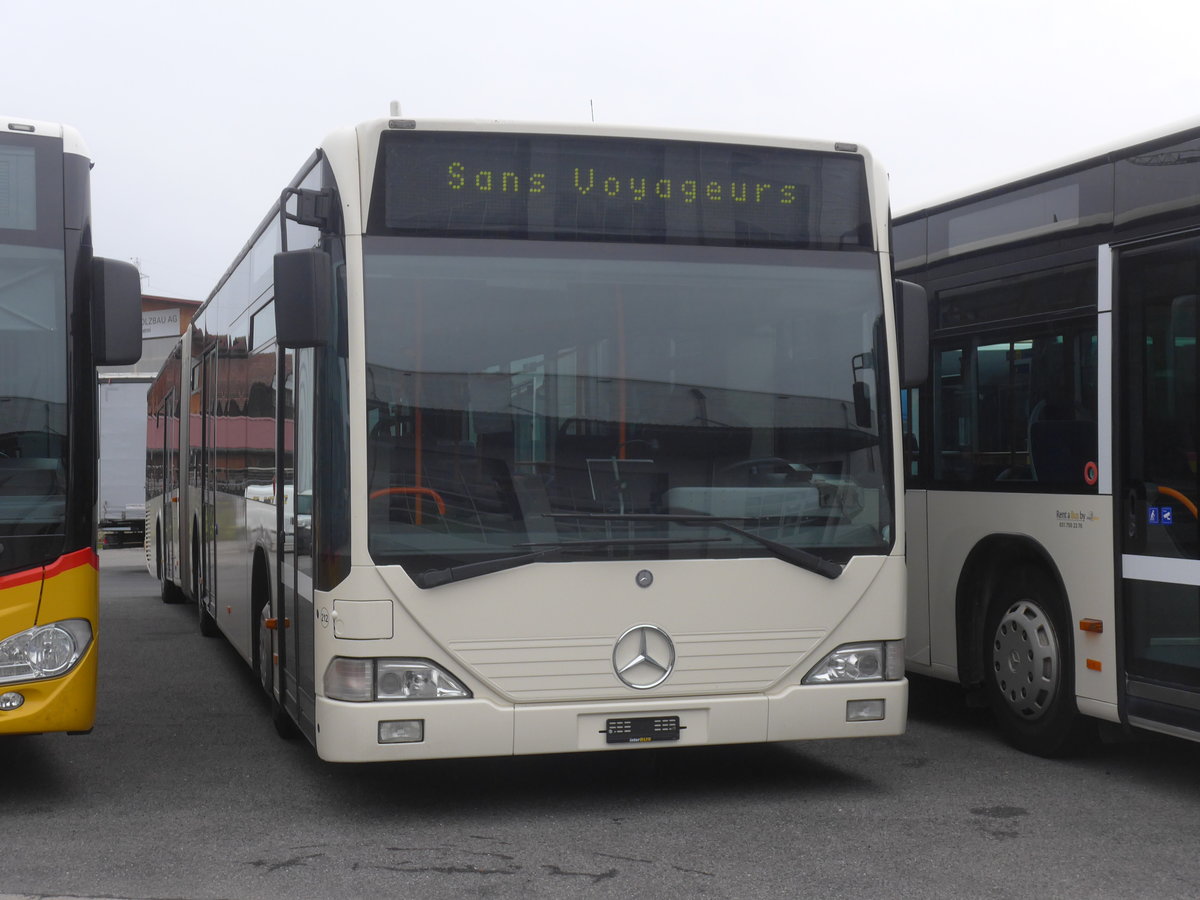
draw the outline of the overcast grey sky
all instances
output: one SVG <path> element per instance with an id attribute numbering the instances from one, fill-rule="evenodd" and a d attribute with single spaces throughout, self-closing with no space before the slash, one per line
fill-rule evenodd
<path id="1" fill-rule="evenodd" d="M 409 117 L 589 121 L 592 103 L 599 122 L 737 131 L 854 141 L 867 145 L 891 172 L 893 208 L 901 210 L 1200 115 L 1200 5 L 1193 0 L 1126 2 L 1111 0 L 895 0 L 494 0 L 327 0 L 208 0 L 192 4 L 143 0 L 0 0 L 5 22 L 0 113 L 70 123 L 82 132 L 95 160 L 93 205 L 96 252 L 141 261 L 146 293 L 204 299 L 282 187 L 325 134 L 342 125 L 384 115 L 395 98 Z"/>

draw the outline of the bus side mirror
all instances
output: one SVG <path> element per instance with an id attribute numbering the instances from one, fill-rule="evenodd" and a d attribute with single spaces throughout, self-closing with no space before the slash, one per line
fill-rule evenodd
<path id="1" fill-rule="evenodd" d="M 91 310 L 93 361 L 96 366 L 130 365 L 139 361 L 142 354 L 142 339 L 140 273 L 134 265 L 127 262 L 97 257 L 92 260 L 93 289 Z"/>
<path id="2" fill-rule="evenodd" d="M 325 346 L 332 303 L 332 263 L 329 254 L 317 248 L 276 253 L 274 257 L 274 277 L 276 332 L 277 343 L 283 348 L 294 349 Z"/>
<path id="3" fill-rule="evenodd" d="M 927 298 L 924 288 L 913 283 L 897 280 L 894 285 L 901 362 L 900 373 L 902 389 L 921 387 L 926 381 L 929 362 L 929 316 Z"/>

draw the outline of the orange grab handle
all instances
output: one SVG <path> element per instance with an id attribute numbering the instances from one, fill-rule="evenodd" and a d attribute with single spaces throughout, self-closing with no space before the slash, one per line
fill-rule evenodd
<path id="1" fill-rule="evenodd" d="M 444 515 L 446 511 L 446 505 L 438 492 L 430 488 L 416 487 L 391 487 L 377 490 L 369 494 L 369 500 L 393 494 L 402 494 L 428 496 L 435 502 L 439 513 Z"/>
<path id="2" fill-rule="evenodd" d="M 1200 518 L 1196 504 L 1179 491 L 1169 487 L 1159 486 L 1157 489 L 1158 493 L 1171 497 L 1181 502 L 1194 518 Z"/>

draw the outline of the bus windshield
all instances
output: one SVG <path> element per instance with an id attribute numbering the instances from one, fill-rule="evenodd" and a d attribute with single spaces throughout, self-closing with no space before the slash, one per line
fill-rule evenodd
<path id="1" fill-rule="evenodd" d="M 67 390 L 64 269 L 62 250 L 0 244 L 0 358 L 5 362 L 0 368 L 0 546 L 0 572 L 11 571 L 54 558 L 62 538 L 66 496 L 65 459 L 66 454 Z"/>
<path id="2" fill-rule="evenodd" d="M 365 239 L 369 548 L 377 564 L 401 564 L 411 574 L 525 555 L 530 561 L 763 557 L 782 545 L 843 562 L 856 553 L 886 553 L 892 538 L 892 489 L 880 421 L 886 422 L 881 282 L 878 257 L 871 253 L 442 238 L 369 237 Z"/>
<path id="3" fill-rule="evenodd" d="M 0 574 L 54 560 L 62 548 L 67 491 L 66 476 L 68 383 L 65 273 L 62 226 L 63 218 L 61 142 L 19 136 L 0 141 Z"/>

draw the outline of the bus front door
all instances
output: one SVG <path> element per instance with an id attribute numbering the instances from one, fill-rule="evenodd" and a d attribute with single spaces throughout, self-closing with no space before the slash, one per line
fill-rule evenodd
<path id="1" fill-rule="evenodd" d="M 1149 244 L 1131 245 L 1116 252 L 1114 308 L 1118 366 L 1115 379 L 1118 420 L 1114 423 L 1120 461 L 1118 495 L 1121 499 L 1119 608 L 1125 666 L 1124 713 L 1131 724 L 1190 737 L 1200 737 L 1200 485 L 1198 407 L 1197 305 L 1200 294 L 1200 235 Z"/>
<path id="2" fill-rule="evenodd" d="M 281 616 L 287 623 L 282 633 L 280 660 L 281 691 L 280 702 L 310 740 L 315 740 L 314 616 L 313 593 L 313 526 L 312 517 L 314 462 L 314 396 L 313 349 L 283 351 L 284 389 L 282 393 L 283 446 L 278 456 L 278 483 L 286 485 L 283 514 L 284 527 L 280 545 L 283 549 L 279 591 L 284 611 Z"/>

